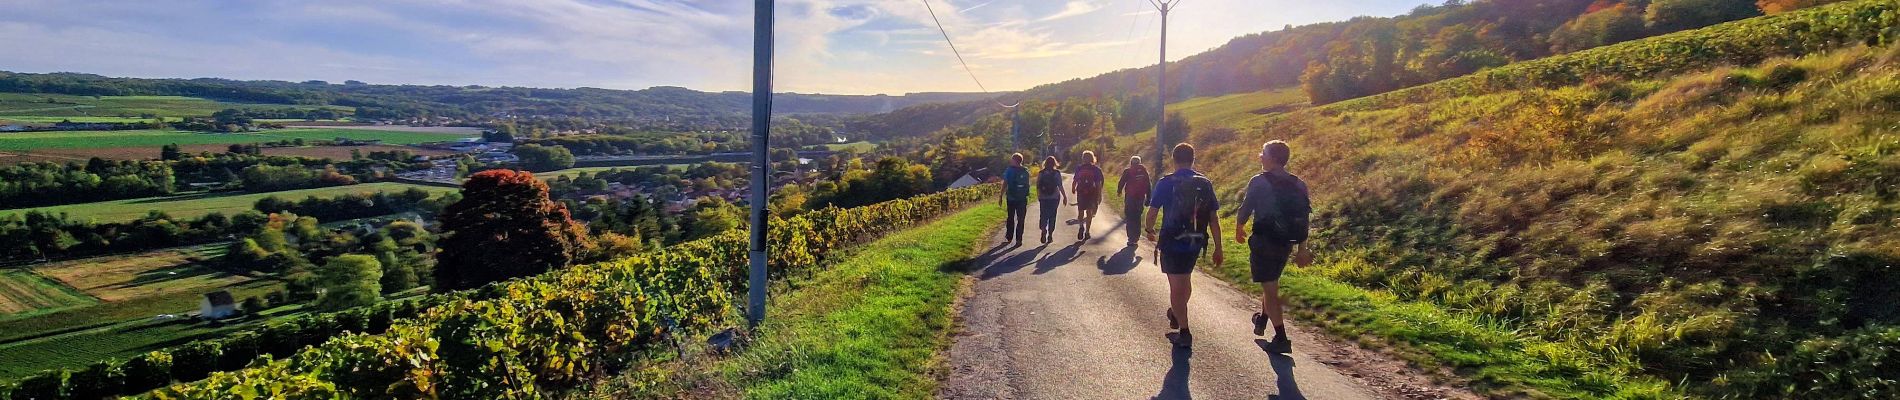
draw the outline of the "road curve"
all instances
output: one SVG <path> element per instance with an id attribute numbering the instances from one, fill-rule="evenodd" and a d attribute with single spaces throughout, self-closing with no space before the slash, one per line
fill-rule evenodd
<path id="1" fill-rule="evenodd" d="M 1173 348 L 1166 338 L 1167 283 L 1152 259 L 1151 241 L 1136 249 L 1127 248 L 1118 204 L 1104 204 L 1092 230 L 1095 238 L 1082 243 L 1074 239 L 1077 227 L 1063 222 L 1052 245 L 1038 244 L 1034 221 L 1040 210 L 1030 204 L 1029 244 L 1018 247 L 1001 246 L 1000 229 L 989 250 L 977 260 L 973 288 L 959 313 L 960 327 L 948 356 L 950 369 L 938 397 L 948 399 L 1371 399 L 1377 397 L 1337 371 L 1302 352 L 1302 346 L 1315 343 L 1311 335 L 1290 324 L 1294 353 L 1273 356 L 1260 348 L 1265 339 L 1252 335 L 1250 319 L 1258 300 L 1198 271 L 1189 311 L 1196 339 L 1192 349 Z M 1058 221 L 1074 219 L 1075 208 L 1064 205 Z"/>

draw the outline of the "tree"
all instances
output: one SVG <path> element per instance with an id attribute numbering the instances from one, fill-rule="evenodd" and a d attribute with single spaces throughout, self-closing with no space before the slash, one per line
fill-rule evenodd
<path id="1" fill-rule="evenodd" d="M 518 129 L 513 123 L 502 123 L 492 130 L 485 130 L 482 135 L 483 141 L 491 143 L 510 143 L 514 142 Z"/>
<path id="2" fill-rule="evenodd" d="M 1165 148 L 1169 148 L 1188 139 L 1191 129 L 1189 122 L 1185 116 L 1176 110 L 1175 112 L 1170 112 L 1160 133 L 1166 144 Z"/>
<path id="3" fill-rule="evenodd" d="M 1670 32 L 1698 28 L 1724 22 L 1757 16 L 1762 13 L 1753 2 L 1748 0 L 1655 0 L 1649 4 L 1644 17 L 1646 24 L 1652 29 L 1664 32 Z"/>
<path id="4" fill-rule="evenodd" d="M 1755 3 L 1765 14 L 1775 14 L 1831 3 L 1842 1 L 1843 0 L 1759 0 Z"/>
<path id="5" fill-rule="evenodd" d="M 449 290 L 471 288 L 495 281 L 538 274 L 556 268 L 566 267 L 591 244 L 587 240 L 584 227 L 572 220 L 565 206 L 549 199 L 547 186 L 529 173 L 509 170 L 490 170 L 476 174 L 464 183 L 461 200 L 445 208 L 440 218 L 445 236 L 441 239 L 434 276 L 439 287 Z"/>
<path id="6" fill-rule="evenodd" d="M 1606 45 L 1639 38 L 1645 34 L 1642 17 L 1639 11 L 1625 4 L 1617 5 L 1586 14 L 1566 23 L 1551 34 L 1552 51 L 1558 53 L 1569 52 Z"/>
<path id="7" fill-rule="evenodd" d="M 347 254 L 334 257 L 316 271 L 316 286 L 319 293 L 316 305 L 320 310 L 337 310 L 373 304 L 381 299 L 381 291 L 382 265 L 375 257 L 361 254 Z"/>
<path id="8" fill-rule="evenodd" d="M 551 171 L 569 168 L 574 165 L 575 159 L 571 151 L 564 147 L 558 146 L 543 146 L 535 144 L 524 144 L 514 148 L 514 152 L 521 160 L 521 165 L 525 168 L 532 171 Z"/>
<path id="9" fill-rule="evenodd" d="M 182 159 L 182 154 L 179 145 L 174 143 L 161 146 L 161 160 L 172 161 Z"/>

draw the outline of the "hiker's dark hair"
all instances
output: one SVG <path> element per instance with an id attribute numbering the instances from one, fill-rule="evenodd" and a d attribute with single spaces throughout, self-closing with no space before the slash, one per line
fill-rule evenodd
<path id="1" fill-rule="evenodd" d="M 1053 169 L 1058 168 L 1059 164 L 1058 160 L 1053 156 L 1046 156 L 1042 163 L 1045 169 Z"/>
<path id="2" fill-rule="evenodd" d="M 1175 145 L 1172 151 L 1172 156 L 1176 163 L 1185 164 L 1192 164 L 1195 159 L 1195 147 L 1185 142 Z"/>
<path id="3" fill-rule="evenodd" d="M 1286 165 L 1290 159 L 1290 148 L 1288 144 L 1281 140 L 1274 140 L 1263 144 L 1262 155 L 1275 162 L 1281 165 Z"/>

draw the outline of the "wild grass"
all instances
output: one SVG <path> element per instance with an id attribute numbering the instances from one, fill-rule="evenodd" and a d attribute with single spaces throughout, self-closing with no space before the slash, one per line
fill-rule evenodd
<path id="1" fill-rule="evenodd" d="M 1231 198 L 1254 170 L 1259 142 L 1287 138 L 1295 149 L 1292 170 L 1315 188 L 1317 242 L 1331 267 L 1291 274 L 1288 293 L 1315 312 L 1329 329 L 1370 332 L 1418 356 L 1415 363 L 1444 366 L 1498 395 L 1567 398 L 1682 396 L 1743 397 L 1893 393 L 1892 374 L 1871 372 L 1886 352 L 1831 364 L 1792 365 L 1788 358 L 1816 359 L 1845 343 L 1878 342 L 1883 328 L 1900 323 L 1893 275 L 1880 267 L 1900 263 L 1900 140 L 1900 74 L 1894 48 L 1855 47 L 1833 52 L 1714 68 L 1645 80 L 1595 81 L 1566 86 L 1497 91 L 1375 107 L 1324 107 L 1266 116 L 1264 124 L 1231 140 L 1202 137 L 1206 110 L 1245 107 L 1182 102 L 1203 153 L 1201 169 L 1221 185 L 1222 198 Z M 1504 357 L 1517 352 L 1542 358 Z M 1794 380 L 1809 375 L 1835 378 Z"/>

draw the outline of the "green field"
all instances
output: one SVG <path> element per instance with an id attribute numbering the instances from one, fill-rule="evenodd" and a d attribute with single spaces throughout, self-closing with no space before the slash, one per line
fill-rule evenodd
<path id="1" fill-rule="evenodd" d="M 185 131 L 159 130 L 79 131 L 0 133 L 0 150 L 26 151 L 54 149 L 87 149 L 141 147 L 155 148 L 169 144 L 191 145 L 196 144 L 239 144 L 273 142 L 296 139 L 329 141 L 340 137 L 358 140 L 380 140 L 387 144 L 399 145 L 450 141 L 473 136 L 464 134 L 385 131 L 358 129 L 293 128 L 244 133 L 204 133 Z"/>
<path id="2" fill-rule="evenodd" d="M 354 185 L 264 193 L 235 192 L 203 193 L 168 196 L 20 209 L 0 210 L 0 216 L 19 214 L 34 211 L 53 213 L 65 213 L 74 218 L 92 218 L 99 222 L 120 222 L 134 220 L 146 215 L 150 210 L 162 210 L 172 216 L 182 218 L 194 218 L 214 212 L 221 212 L 229 214 L 251 209 L 257 200 L 270 196 L 291 200 L 300 200 L 309 196 L 333 197 L 351 193 L 395 192 L 416 188 L 438 194 L 457 190 L 449 188 L 390 182 L 379 182 Z"/>
<path id="3" fill-rule="evenodd" d="M 100 116 L 74 116 L 70 117 L 50 116 L 28 116 L 0 115 L 0 124 L 10 124 L 14 123 L 29 124 L 48 124 L 62 122 L 89 123 L 133 123 L 151 121 L 149 119 L 134 117 Z"/>
<path id="4" fill-rule="evenodd" d="M 877 144 L 865 141 L 856 141 L 858 142 L 826 144 L 825 146 L 828 150 L 838 152 L 846 152 L 863 153 L 872 151 L 876 149 Z"/>
<path id="5" fill-rule="evenodd" d="M 314 109 L 319 107 L 281 104 L 268 104 L 223 102 L 202 98 L 175 96 L 85 96 L 29 93 L 0 93 L 0 119 L 13 120 L 17 117 L 130 117 L 135 118 L 145 115 L 173 118 L 193 116 L 198 117 L 208 116 L 220 110 L 232 108 L 289 108 Z M 328 108 L 346 112 L 354 110 L 348 107 L 329 106 Z M 74 122 L 105 122 L 101 121 L 83 121 L 74 118 Z"/>
<path id="6" fill-rule="evenodd" d="M 39 313 L 66 308 L 98 303 L 96 299 L 61 283 L 35 273 L 28 269 L 16 268 L 0 270 L 0 316 L 12 317 L 16 314 Z"/>

